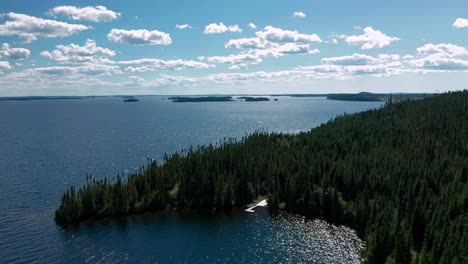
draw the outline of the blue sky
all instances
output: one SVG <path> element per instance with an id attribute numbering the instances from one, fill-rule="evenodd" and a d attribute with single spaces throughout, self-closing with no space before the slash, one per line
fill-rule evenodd
<path id="1" fill-rule="evenodd" d="M 38 1 L 28 6 L 25 1 L 3 0 L 0 6 L 0 96 L 43 95 L 175 94 L 211 94 L 234 93 L 266 94 L 273 93 L 326 93 L 367 91 L 376 92 L 435 92 L 468 88 L 468 5 L 462 1 L 355 1 L 310 1 L 302 0 L 282 1 L 264 0 L 234 1 Z"/>

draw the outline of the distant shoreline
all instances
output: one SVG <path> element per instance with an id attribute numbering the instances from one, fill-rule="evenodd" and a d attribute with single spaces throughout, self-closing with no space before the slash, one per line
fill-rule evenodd
<path id="1" fill-rule="evenodd" d="M 181 96 L 170 96 L 166 98 L 174 102 L 231 102 L 241 100 L 248 102 L 272 101 L 270 97 L 321 97 L 325 97 L 329 100 L 350 101 L 387 101 L 391 98 L 398 101 L 410 99 L 417 99 L 435 95 L 431 93 L 377 93 L 359 92 L 361 93 L 323 94 L 281 94 L 259 95 L 203 95 Z M 155 96 L 160 97 L 165 97 L 165 95 L 104 95 L 102 96 L 18 96 L 0 97 L 0 101 L 22 101 L 45 100 L 72 100 L 114 97 L 127 99 L 137 97 L 151 97 Z"/>

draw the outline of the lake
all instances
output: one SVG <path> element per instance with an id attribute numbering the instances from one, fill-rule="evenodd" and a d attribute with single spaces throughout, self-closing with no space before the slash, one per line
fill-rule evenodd
<path id="1" fill-rule="evenodd" d="M 100 223 L 85 224 L 62 229 L 53 222 L 53 215 L 64 191 L 71 185 L 79 186 L 84 183 L 86 172 L 98 178 L 114 178 L 118 172 L 128 173 L 145 164 L 148 158 L 162 160 L 163 156 L 191 146 L 217 142 L 226 138 L 239 138 L 255 131 L 295 133 L 308 130 L 343 113 L 352 113 L 380 107 L 381 102 L 354 102 L 332 101 L 322 97 L 278 97 L 279 101 L 255 102 L 173 103 L 161 96 L 139 97 L 140 102 L 126 104 L 120 97 L 104 97 L 76 100 L 0 101 L 0 262 L 9 263 L 184 263 L 311 263 L 360 263 L 358 252 L 363 244 L 350 229 L 329 225 L 322 221 L 307 221 L 299 216 L 284 214 L 271 218 L 265 208 L 258 209 L 254 214 L 238 210 L 231 214 L 217 213 L 207 215 L 167 213 L 107 220 Z"/>

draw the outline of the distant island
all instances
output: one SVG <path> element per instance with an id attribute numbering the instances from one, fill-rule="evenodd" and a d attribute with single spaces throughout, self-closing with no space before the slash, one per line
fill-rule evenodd
<path id="1" fill-rule="evenodd" d="M 296 134 L 254 133 L 238 141 L 232 139 L 215 145 L 202 146 L 165 157 L 161 164 L 152 161 L 135 173 L 123 176 L 119 174 L 115 181 L 87 176 L 87 183 L 81 188 L 70 187 L 64 194 L 55 213 L 55 221 L 61 225 L 112 216 L 118 216 L 170 209 L 231 210 L 233 206 L 244 206 L 261 197 L 268 197 L 268 209 L 274 215 L 280 210 L 301 214 L 311 219 L 319 218 L 338 225 L 345 225 L 355 229 L 360 237 L 367 241 L 363 256 L 368 263 L 465 263 L 468 258 L 467 244 L 468 196 L 468 90 L 395 103 L 390 100 L 384 107 L 355 114 L 340 116 L 312 130 Z"/>
<path id="2" fill-rule="evenodd" d="M 173 102 L 226 102 L 233 101 L 233 98 L 230 96 L 205 96 L 203 97 L 168 97 L 170 98 L 167 98 Z"/>
<path id="3" fill-rule="evenodd" d="M 271 100 L 267 97 L 257 97 L 241 96 L 243 97 L 239 97 L 236 99 L 243 100 L 246 102 L 252 102 L 265 101 L 269 101 Z"/>
<path id="4" fill-rule="evenodd" d="M 139 100 L 135 98 L 127 98 L 129 99 L 124 99 L 123 102 L 139 102 Z"/>
<path id="5" fill-rule="evenodd" d="M 327 99 L 330 100 L 352 101 L 385 101 L 385 99 L 381 96 L 372 93 L 366 92 L 359 92 L 361 93 L 353 94 L 331 94 L 327 95 Z"/>

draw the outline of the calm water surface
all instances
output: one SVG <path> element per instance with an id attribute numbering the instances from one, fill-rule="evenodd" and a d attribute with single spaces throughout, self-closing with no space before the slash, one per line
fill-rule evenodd
<path id="1" fill-rule="evenodd" d="M 264 209 L 252 214 L 245 213 L 185 216 L 171 213 L 162 215 L 113 220 L 98 224 L 87 224 L 65 229 L 58 227 L 53 220 L 53 214 L 63 192 L 71 185 L 82 185 L 88 172 L 98 177 L 114 177 L 119 172 L 128 172 L 145 163 L 148 158 L 162 159 L 163 155 L 194 145 L 212 143 L 231 137 L 239 138 L 257 130 L 294 133 L 307 130 L 329 120 L 339 114 L 355 112 L 380 107 L 382 103 L 329 101 L 324 98 L 302 98 L 280 97 L 278 102 L 173 103 L 158 97 L 142 97 L 138 103 L 123 103 L 121 98 L 101 98 L 78 100 L 23 101 L 0 101 L 0 263 L 135 263 L 279 263 L 348 263 L 359 262 L 358 249 L 363 245 L 350 229 L 331 226 L 321 221 L 306 221 L 299 216 L 285 215 L 271 218 Z"/>

